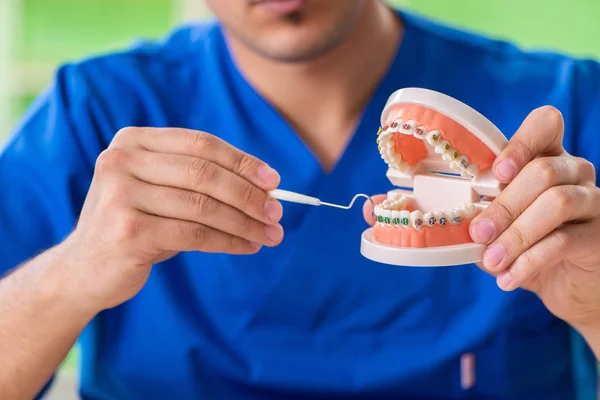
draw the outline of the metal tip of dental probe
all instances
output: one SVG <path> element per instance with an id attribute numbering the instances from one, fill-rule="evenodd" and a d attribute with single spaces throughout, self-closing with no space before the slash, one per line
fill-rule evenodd
<path id="1" fill-rule="evenodd" d="M 346 209 L 346 210 L 352 208 L 357 198 L 362 197 L 363 197 L 370 201 L 370 202 L 372 206 L 373 213 L 374 211 L 375 205 L 371 197 L 365 194 L 358 194 L 354 196 L 352 200 L 348 206 L 339 205 L 320 201 L 320 205 L 328 206 L 337 208 Z"/>

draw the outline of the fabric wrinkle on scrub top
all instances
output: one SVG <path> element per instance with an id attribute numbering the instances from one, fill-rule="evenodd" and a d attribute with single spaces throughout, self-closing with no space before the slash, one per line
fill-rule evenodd
<path id="1" fill-rule="evenodd" d="M 82 353 L 81 398 L 86 399 L 326 399 L 330 398 L 483 399 L 596 399 L 596 362 L 582 340 L 565 324 L 552 316 L 535 295 L 525 291 L 501 292 L 494 279 L 473 265 L 447 268 L 404 268 L 374 263 L 360 256 L 360 235 L 366 227 L 360 205 L 348 211 L 284 203 L 285 240 L 250 257 L 189 252 L 154 267 L 145 288 L 129 302 L 99 314 L 80 338 Z M 0 156 L 0 272 L 6 271 L 65 238 L 73 229 L 90 184 L 96 158 L 120 128 L 127 126 L 182 127 L 210 132 L 271 164 L 282 176 L 281 188 L 312 195 L 329 202 L 345 204 L 357 193 L 381 194 L 392 188 L 375 142 L 380 114 L 389 95 L 401 87 L 422 87 L 446 93 L 482 112 L 510 137 L 532 109 L 549 103 L 558 107 L 565 117 L 565 147 L 573 154 L 587 158 L 600 168 L 600 147 L 597 142 L 600 123 L 600 65 L 555 54 L 525 53 L 510 45 L 451 29 L 402 11 L 406 32 L 395 61 L 370 101 L 346 151 L 331 173 L 326 173 L 286 121 L 248 84 L 231 59 L 219 25 L 212 22 L 179 29 L 159 43 L 141 44 L 122 52 L 89 59 L 60 68 L 54 86 L 45 92 L 25 116 Z M 461 357 L 465 354 L 474 354 L 475 384 L 466 390 L 461 387 Z"/>

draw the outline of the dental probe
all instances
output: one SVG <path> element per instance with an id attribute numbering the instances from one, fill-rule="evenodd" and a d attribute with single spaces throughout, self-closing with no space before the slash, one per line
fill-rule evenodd
<path id="1" fill-rule="evenodd" d="M 268 191 L 269 195 L 276 199 L 289 202 L 298 203 L 316 206 L 321 206 L 321 205 L 338 208 L 345 209 L 350 209 L 353 205 L 358 197 L 364 197 L 370 201 L 372 205 L 374 211 L 375 206 L 373 201 L 369 195 L 363 194 L 359 194 L 355 195 L 349 205 L 347 206 L 340 205 L 324 202 L 317 198 L 281 189 L 276 189 L 269 192 Z"/>

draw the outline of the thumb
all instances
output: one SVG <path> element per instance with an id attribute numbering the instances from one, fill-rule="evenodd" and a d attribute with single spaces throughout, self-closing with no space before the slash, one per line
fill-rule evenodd
<path id="1" fill-rule="evenodd" d="M 373 226 L 375 222 L 373 216 L 373 207 L 370 201 L 367 200 L 363 206 L 363 215 L 367 224 Z M 384 201 L 388 196 L 385 194 L 379 194 L 374 196 L 370 196 L 374 204 L 377 205 Z"/>

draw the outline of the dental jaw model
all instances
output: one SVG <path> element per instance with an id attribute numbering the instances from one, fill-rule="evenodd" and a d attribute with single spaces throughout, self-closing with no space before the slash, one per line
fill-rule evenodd
<path id="1" fill-rule="evenodd" d="M 388 165 L 387 177 L 393 185 L 400 188 L 388 192 L 387 199 L 374 208 L 375 225 L 363 233 L 361 241 L 361 254 L 371 260 L 387 264 L 407 266 L 445 266 L 467 264 L 481 261 L 485 245 L 473 243 L 469 234 L 469 222 L 490 203 L 481 197 L 496 197 L 503 187 L 493 176 L 491 168 L 496 157 L 507 143 L 506 137 L 486 118 L 468 106 L 444 94 L 424 89 L 409 88 L 399 90 L 391 95 L 382 113 L 381 120 L 382 126 L 378 132 L 377 142 L 382 158 Z"/>

